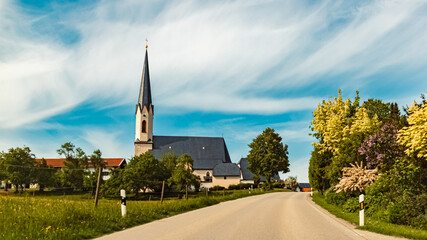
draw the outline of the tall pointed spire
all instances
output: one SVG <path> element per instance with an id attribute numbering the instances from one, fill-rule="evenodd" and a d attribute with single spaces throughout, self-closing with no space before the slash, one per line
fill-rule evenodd
<path id="1" fill-rule="evenodd" d="M 151 91 L 150 80 L 149 72 L 148 55 L 148 49 L 147 51 L 148 46 L 146 44 L 146 50 L 144 63 L 141 81 L 140 91 L 139 95 L 138 104 L 140 106 L 141 112 L 145 105 L 146 106 L 148 111 L 152 110 L 151 109 L 152 103 Z"/>

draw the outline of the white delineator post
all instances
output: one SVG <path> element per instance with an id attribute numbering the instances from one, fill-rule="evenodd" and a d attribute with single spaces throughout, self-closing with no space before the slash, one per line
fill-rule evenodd
<path id="1" fill-rule="evenodd" d="M 359 197 L 360 208 L 359 215 L 359 224 L 360 226 L 364 226 L 364 194 L 360 194 Z"/>
<path id="2" fill-rule="evenodd" d="M 311 188 L 311 190 L 310 195 L 313 196 L 313 188 Z"/>
<path id="3" fill-rule="evenodd" d="M 122 216 L 124 217 L 126 214 L 126 191 L 123 189 L 120 190 L 121 200 L 121 208 Z"/>

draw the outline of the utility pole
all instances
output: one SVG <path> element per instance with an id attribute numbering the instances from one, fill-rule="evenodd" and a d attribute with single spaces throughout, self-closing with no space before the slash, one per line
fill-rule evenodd
<path id="1" fill-rule="evenodd" d="M 102 167 L 99 167 L 98 170 L 98 175 L 96 188 L 95 199 L 95 206 L 96 208 L 98 203 L 99 189 L 101 180 L 102 172 Z"/>

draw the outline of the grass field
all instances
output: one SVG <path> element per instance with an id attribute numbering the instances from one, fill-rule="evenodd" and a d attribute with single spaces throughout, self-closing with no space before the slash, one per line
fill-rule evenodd
<path id="1" fill-rule="evenodd" d="M 395 236 L 399 236 L 407 238 L 416 239 L 427 239 L 427 231 L 419 229 L 414 228 L 409 226 L 400 225 L 383 222 L 373 218 L 365 217 L 365 226 L 356 228 L 366 230 L 383 234 Z M 314 202 L 320 206 L 336 216 L 354 224 L 357 225 L 359 224 L 359 213 L 348 213 L 343 211 L 340 207 L 327 203 L 320 193 L 315 193 L 312 198 Z"/>
<path id="2" fill-rule="evenodd" d="M 223 196 L 222 190 L 215 195 L 207 197 L 201 195 L 187 200 L 183 199 L 167 200 L 160 204 L 159 201 L 127 201 L 127 214 L 125 218 L 121 217 L 120 200 L 111 200 L 101 199 L 97 208 L 94 208 L 93 200 L 87 199 L 87 195 L 59 196 L 39 196 L 34 197 L 30 194 L 23 196 L 12 195 L 6 196 L 0 196 L 0 239 L 84 239 L 96 237 L 110 232 L 122 230 L 129 227 L 149 222 L 155 220 L 215 204 L 224 201 L 235 199 L 252 195 L 260 194 L 260 192 L 254 192 L 250 195 L 247 190 L 234 190 Z"/>

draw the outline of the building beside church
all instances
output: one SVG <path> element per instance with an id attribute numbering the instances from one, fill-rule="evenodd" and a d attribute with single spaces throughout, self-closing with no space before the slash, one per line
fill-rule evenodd
<path id="1" fill-rule="evenodd" d="M 194 174 L 199 176 L 203 187 L 209 188 L 216 185 L 227 187 L 231 184 L 240 184 L 240 169 L 237 164 L 231 162 L 229 154 L 224 138 L 220 137 L 201 137 L 179 136 L 158 136 L 153 134 L 154 105 L 152 101 L 148 57 L 147 45 L 145 55 L 139 95 L 135 113 L 136 118 L 134 147 L 135 145 L 135 156 L 137 156 L 151 150 L 156 158 L 160 159 L 165 153 L 172 152 L 179 156 L 183 154 L 188 154 L 194 161 L 193 170 L 194 168 Z"/>

